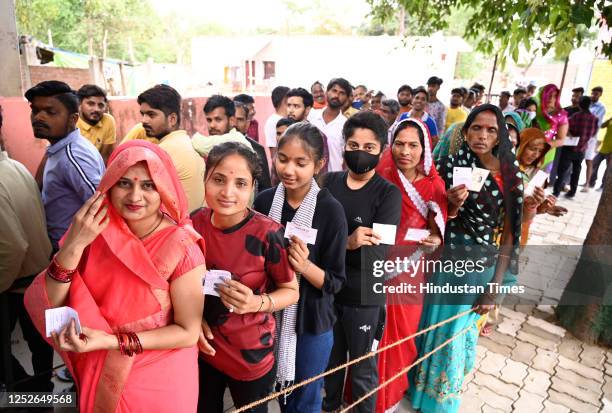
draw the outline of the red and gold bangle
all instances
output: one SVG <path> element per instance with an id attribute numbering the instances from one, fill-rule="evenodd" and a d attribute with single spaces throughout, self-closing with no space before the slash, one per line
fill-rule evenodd
<path id="1" fill-rule="evenodd" d="M 70 270 L 63 267 L 57 262 L 56 257 L 57 253 L 56 255 L 54 255 L 50 264 L 47 270 L 49 277 L 59 282 L 63 283 L 67 283 L 71 282 L 74 275 L 77 269 Z"/>
<path id="2" fill-rule="evenodd" d="M 143 349 L 140 341 L 137 335 L 137 333 L 133 332 L 129 333 L 132 337 L 134 344 L 135 342 L 134 354 L 141 354 L 143 351 Z"/>

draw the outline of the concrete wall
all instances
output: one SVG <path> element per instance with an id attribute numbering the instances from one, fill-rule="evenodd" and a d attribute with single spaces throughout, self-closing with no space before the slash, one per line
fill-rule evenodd
<path id="1" fill-rule="evenodd" d="M 7 152 L 14 159 L 22 163 L 34 174 L 43 156 L 47 145 L 47 141 L 36 139 L 33 135 L 30 120 L 30 109 L 27 101 L 23 98 L 0 98 L 0 106 L 2 107 L 4 122 L 2 129 L 2 134 Z M 140 120 L 139 107 L 135 99 L 110 99 L 110 111 L 115 118 L 117 127 L 117 136 L 119 140 Z M 203 109 L 207 97 L 184 98 L 182 108 L 182 126 L 190 135 L 198 131 L 206 136 L 207 130 Z M 270 96 L 259 96 L 255 98 L 256 115 L 260 128 L 259 135 L 263 137 L 263 127 L 266 120 L 274 111 L 271 101 Z"/>

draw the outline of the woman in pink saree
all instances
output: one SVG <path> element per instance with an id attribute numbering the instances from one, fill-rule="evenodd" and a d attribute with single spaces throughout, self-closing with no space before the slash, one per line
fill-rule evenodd
<path id="1" fill-rule="evenodd" d="M 202 277 L 205 271 L 203 239 L 192 229 L 188 214 L 186 197 L 178 180 L 176 171 L 169 156 L 155 145 L 142 141 L 133 141 L 119 147 L 110 157 L 107 171 L 94 195 L 76 214 L 49 268 L 39 275 L 25 293 L 25 305 L 37 329 L 45 335 L 45 309 L 68 305 L 78 312 L 83 333 L 77 334 L 74 322 L 48 340 L 59 353 L 72 373 L 78 388 L 80 412 L 195 412 L 198 398 L 198 379 L 197 348 L 203 304 Z"/>

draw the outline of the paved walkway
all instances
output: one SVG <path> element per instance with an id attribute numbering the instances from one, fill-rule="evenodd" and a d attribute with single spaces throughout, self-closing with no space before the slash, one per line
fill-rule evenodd
<path id="1" fill-rule="evenodd" d="M 581 412 L 612 412 L 612 351 L 580 342 L 562 327 L 557 326 L 552 305 L 518 304 L 501 308 L 501 320 L 489 337 L 480 337 L 476 368 L 466 379 L 461 412 Z M 581 245 L 590 227 L 601 193 L 593 191 L 587 194 L 578 192 L 574 200 L 559 199 L 559 204 L 568 208 L 569 212 L 565 217 L 557 218 L 546 215 L 537 217 L 532 227 L 530 245 L 542 245 L 538 247 L 527 247 L 526 256 L 522 261 L 519 284 L 525 284 L 533 299 L 542 299 L 551 304 L 558 300 L 575 267 L 581 248 L 564 248 L 566 259 L 559 260 L 558 255 L 546 257 L 546 249 L 553 245 Z"/>

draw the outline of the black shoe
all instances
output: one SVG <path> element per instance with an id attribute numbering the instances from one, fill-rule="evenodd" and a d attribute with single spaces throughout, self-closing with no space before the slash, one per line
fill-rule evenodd
<path id="1" fill-rule="evenodd" d="M 568 199 L 573 199 L 575 195 L 576 194 L 572 194 L 568 192 L 569 193 L 567 193 L 563 196 Z"/>
<path id="2" fill-rule="evenodd" d="M 553 196 L 557 198 L 558 198 L 560 194 L 558 193 L 553 192 Z"/>

